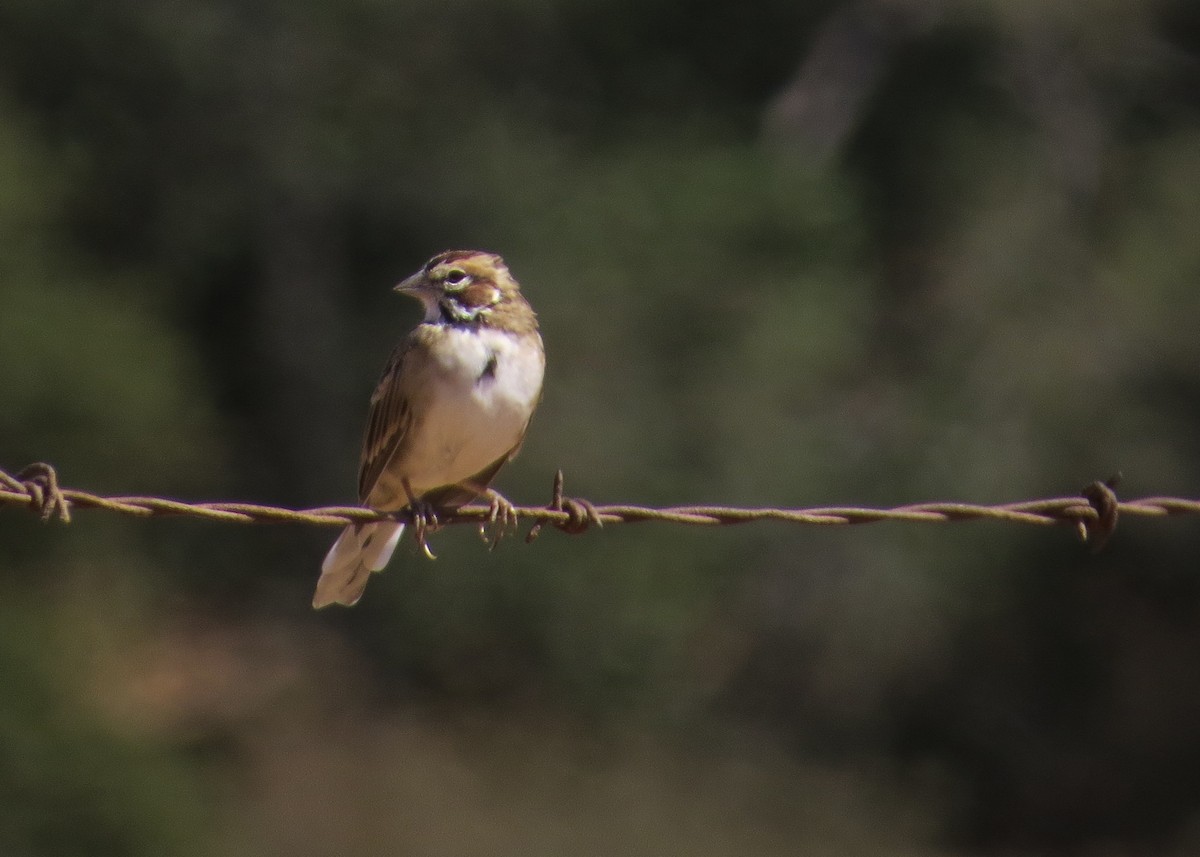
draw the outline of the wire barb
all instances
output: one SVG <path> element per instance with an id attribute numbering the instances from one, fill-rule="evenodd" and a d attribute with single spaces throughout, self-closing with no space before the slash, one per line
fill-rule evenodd
<path id="1" fill-rule="evenodd" d="M 25 467 L 14 477 L 0 469 L 0 483 L 10 492 L 27 495 L 29 505 L 38 515 L 44 524 L 56 517 L 63 523 L 70 523 L 70 513 L 68 503 L 59 487 L 56 471 L 51 465 L 43 462 L 35 462 Z"/>
<path id="2" fill-rule="evenodd" d="M 1090 542 L 1092 553 L 1099 553 L 1115 531 L 1119 518 L 1120 502 L 1114 490 L 1122 476 L 1118 472 L 1105 481 L 1095 481 L 1084 487 L 1081 493 L 1089 502 L 1096 514 L 1094 518 L 1080 520 L 1078 528 L 1083 542 Z"/>
<path id="3" fill-rule="evenodd" d="M 549 520 L 558 529 L 572 535 L 582 534 L 593 524 L 598 528 L 603 528 L 603 521 L 595 506 L 589 500 L 564 498 L 564 475 L 562 469 L 557 469 L 553 483 L 551 503 L 546 507 L 546 511 L 566 515 L 565 520 Z M 542 527 L 547 520 L 539 519 L 531 528 L 525 539 L 526 543 L 532 543 L 539 535 Z"/>
<path id="4" fill-rule="evenodd" d="M 891 508 L 821 507 L 796 509 L 713 506 L 682 506 L 655 508 L 633 505 L 596 505 L 587 500 L 567 498 L 563 492 L 562 470 L 555 474 L 551 503 L 546 506 L 511 507 L 514 517 L 535 522 L 525 540 L 533 541 L 546 523 L 571 535 L 608 524 L 650 521 L 707 526 L 724 526 L 769 520 L 812 525 L 847 525 L 889 521 L 946 523 L 973 520 L 988 520 L 1039 525 L 1068 524 L 1076 528 L 1096 551 L 1111 537 L 1120 516 L 1161 517 L 1186 515 L 1200 517 L 1200 500 L 1174 497 L 1153 497 L 1121 502 L 1113 490 L 1115 479 L 1091 484 L 1075 497 L 1049 498 L 994 505 L 941 502 L 914 504 Z M 26 506 L 46 521 L 55 518 L 69 524 L 71 509 L 98 508 L 141 517 L 186 516 L 235 523 L 287 523 L 328 526 L 387 521 L 419 523 L 410 511 L 386 512 L 355 506 L 331 506 L 299 510 L 240 502 L 209 502 L 189 503 L 167 498 L 136 496 L 103 496 L 61 486 L 53 467 L 42 462 L 25 467 L 15 477 L 0 469 L 0 505 Z M 426 520 L 427 529 L 465 523 L 486 524 L 500 514 L 489 505 L 475 504 L 452 510 L 437 510 L 435 521 Z"/>

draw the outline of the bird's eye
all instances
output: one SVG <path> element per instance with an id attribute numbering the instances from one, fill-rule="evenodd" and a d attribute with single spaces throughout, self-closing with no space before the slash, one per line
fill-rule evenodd
<path id="1" fill-rule="evenodd" d="M 466 272 L 460 269 L 452 269 L 445 274 L 445 282 L 450 285 L 457 285 L 461 284 L 467 280 L 468 276 Z"/>

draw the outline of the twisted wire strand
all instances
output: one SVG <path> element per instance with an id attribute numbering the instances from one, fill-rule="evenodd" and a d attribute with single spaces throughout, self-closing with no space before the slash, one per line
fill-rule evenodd
<path id="1" fill-rule="evenodd" d="M 1070 524 L 1097 548 L 1112 534 L 1120 515 L 1144 517 L 1200 516 L 1200 499 L 1155 496 L 1120 502 L 1112 490 L 1116 480 L 1092 483 L 1079 495 L 989 505 L 954 502 L 928 502 L 888 508 L 829 506 L 792 509 L 767 507 L 747 508 L 716 505 L 688 505 L 657 508 L 625 504 L 597 505 L 585 500 L 563 497 L 562 471 L 556 474 L 551 504 L 544 506 L 514 506 L 515 517 L 535 522 L 526 540 L 532 541 L 546 523 L 573 534 L 594 526 L 652 521 L 689 525 L 722 526 L 769 520 L 812 525 L 848 525 L 887 521 L 947 523 L 975 520 L 987 520 L 1036 525 Z M 102 509 L 141 517 L 186 516 L 218 521 L 250 524 L 283 523 L 330 526 L 391 520 L 411 522 L 409 511 L 385 512 L 354 506 L 328 506 L 298 509 L 240 502 L 188 502 L 153 496 L 101 496 L 77 489 L 60 487 L 53 466 L 38 462 L 12 476 L 0 468 L 0 505 L 26 506 L 46 520 L 69 522 L 71 509 Z M 438 526 L 472 523 L 482 526 L 495 522 L 495 510 L 489 506 L 474 504 L 438 514 Z"/>

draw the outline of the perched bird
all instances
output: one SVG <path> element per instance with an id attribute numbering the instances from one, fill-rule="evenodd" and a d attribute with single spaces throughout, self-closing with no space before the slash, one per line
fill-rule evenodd
<path id="1" fill-rule="evenodd" d="M 541 394 L 545 359 L 536 316 L 501 257 L 488 252 L 452 250 L 436 255 L 420 270 L 394 288 L 422 302 L 426 316 L 393 353 L 372 396 L 360 463 L 359 500 L 363 505 L 383 511 L 411 510 L 423 550 L 425 526 L 436 523 L 436 511 L 456 508 L 479 496 L 490 498 L 492 522 L 514 522 L 513 506 L 488 486 L 497 473 L 518 452 Z M 315 609 L 334 603 L 350 606 L 359 601 L 371 572 L 383 570 L 403 533 L 404 524 L 387 521 L 347 526 L 326 556 L 313 600 Z"/>

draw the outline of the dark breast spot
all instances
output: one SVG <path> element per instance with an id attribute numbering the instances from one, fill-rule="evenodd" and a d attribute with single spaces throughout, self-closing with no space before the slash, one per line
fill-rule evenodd
<path id="1" fill-rule="evenodd" d="M 494 379 L 497 371 L 498 357 L 495 352 L 491 352 L 487 361 L 482 371 L 477 380 L 478 384 L 488 380 Z"/>

